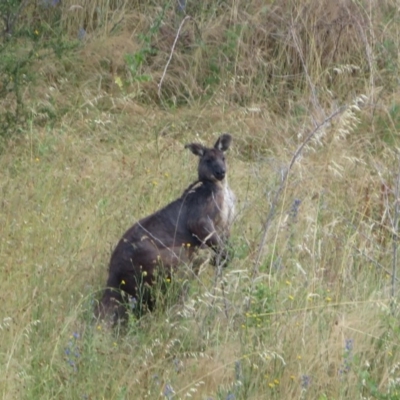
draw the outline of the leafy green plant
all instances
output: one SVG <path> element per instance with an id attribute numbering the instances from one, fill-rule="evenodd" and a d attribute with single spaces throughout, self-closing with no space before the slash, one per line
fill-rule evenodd
<path id="1" fill-rule="evenodd" d="M 128 70 L 130 73 L 130 82 L 147 82 L 152 80 L 152 76 L 148 74 L 143 73 L 143 67 L 146 63 L 148 58 L 149 57 L 156 54 L 156 49 L 153 48 L 152 44 L 152 40 L 154 36 L 158 33 L 168 7 L 168 2 L 163 8 L 159 15 L 156 17 L 154 22 L 147 33 L 144 34 L 142 33 L 137 36 L 141 44 L 141 49 L 134 53 L 125 55 L 125 60 Z"/>
<path id="2" fill-rule="evenodd" d="M 275 308 L 276 296 L 277 296 L 275 288 L 271 288 L 266 282 L 260 282 L 255 285 L 254 289 L 251 294 L 250 306 L 248 311 L 246 312 L 247 324 L 248 326 L 259 327 L 263 325 L 267 325 L 270 320 Z"/>
<path id="3" fill-rule="evenodd" d="M 3 25 L 3 40 L 8 40 L 13 34 L 15 25 L 19 16 L 28 3 L 26 0 L 3 0 L 0 4 L 0 15 Z"/>
<path id="4" fill-rule="evenodd" d="M 48 14 L 50 20 L 46 21 L 45 17 L 33 21 L 28 20 L 23 23 L 17 23 L 17 18 L 23 19 L 27 16 L 22 13 L 26 5 L 26 1 L 8 0 L 0 5 L 0 13 L 5 21 L 6 39 L 0 47 L 0 137 L 6 137 L 22 131 L 30 117 L 26 109 L 24 94 L 30 84 L 35 82 L 37 75 L 37 71 L 34 67 L 35 63 L 54 55 L 60 59 L 65 53 L 77 47 L 78 41 L 71 41 L 67 39 L 57 25 L 59 17 L 54 14 Z M 42 12 L 47 8 L 53 8 L 58 4 L 58 0 L 47 1 L 38 4 L 36 12 Z M 41 111 L 48 115 L 51 119 L 55 119 L 54 109 L 42 106 Z M 50 21 L 55 26 L 50 28 Z"/>
<path id="5" fill-rule="evenodd" d="M 29 66 L 35 58 L 35 49 L 21 56 L 18 56 L 12 52 L 0 51 L 0 75 L 2 79 L 2 85 L 0 89 L 0 98 L 6 99 L 5 108 L 0 113 L 0 136 L 5 136 L 11 132 L 19 129 L 18 124 L 23 123 L 26 117 L 24 114 L 24 105 L 22 93 L 24 85 L 28 82 L 29 76 Z"/>
<path id="6" fill-rule="evenodd" d="M 155 52 L 150 48 L 146 47 L 133 54 L 126 54 L 125 59 L 128 69 L 130 73 L 131 81 L 134 82 L 144 82 L 151 81 L 152 78 L 151 75 L 142 73 L 142 68 L 143 64 L 146 60 L 147 56 Z"/>

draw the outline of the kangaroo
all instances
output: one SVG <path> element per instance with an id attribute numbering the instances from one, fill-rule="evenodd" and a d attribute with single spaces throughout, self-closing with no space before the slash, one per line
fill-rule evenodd
<path id="1" fill-rule="evenodd" d="M 207 247 L 211 248 L 215 253 L 215 261 L 221 265 L 227 262 L 227 244 L 234 213 L 235 197 L 228 185 L 226 177 L 227 169 L 224 153 L 229 148 L 232 138 L 230 134 L 223 134 L 218 139 L 213 148 L 208 148 L 198 143 L 191 143 L 184 146 L 199 158 L 198 171 L 198 180 L 191 184 L 180 197 L 156 212 L 142 219 L 127 230 L 117 245 L 111 256 L 107 285 L 97 311 L 97 316 L 102 317 L 112 314 L 118 319 L 125 314 L 126 309 L 123 305 L 123 291 L 137 300 L 145 302 L 151 311 L 155 305 L 149 296 L 140 296 L 142 289 L 150 286 L 154 283 L 156 271 L 161 268 L 167 275 L 181 264 L 191 261 L 197 249 Z"/>

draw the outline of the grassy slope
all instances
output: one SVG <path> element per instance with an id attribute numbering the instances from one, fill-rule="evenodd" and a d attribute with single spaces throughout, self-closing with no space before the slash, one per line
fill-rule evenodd
<path id="1" fill-rule="evenodd" d="M 386 42 L 399 49 L 394 13 L 389 2 L 369 20 L 376 34 L 358 52 L 347 41 L 327 65 L 315 61 L 319 43 L 300 61 L 302 30 L 283 41 L 287 47 L 264 42 L 259 33 L 240 28 L 255 23 L 256 14 L 276 15 L 283 10 L 272 7 L 266 11 L 255 1 L 247 14 L 234 6 L 227 15 L 196 16 L 209 50 L 223 37 L 222 21 L 228 22 L 236 43 L 223 50 L 226 57 L 234 56 L 235 71 L 219 71 L 221 82 L 211 81 L 215 89 L 200 99 L 202 71 L 209 55 L 201 46 L 192 55 L 178 48 L 165 81 L 165 98 L 187 103 L 179 107 L 162 108 L 153 100 L 171 45 L 157 42 L 166 48 L 139 72 L 153 75 L 152 83 L 128 80 L 122 56 L 141 47 L 128 32 L 131 24 L 147 33 L 153 9 L 127 17 L 127 30 L 111 36 L 95 34 L 66 58 L 36 62 L 37 79 L 25 95 L 31 111 L 30 124 L 0 157 L 0 263 L 2 270 L 0 326 L 0 391 L 2 398 L 53 399 L 131 399 L 182 398 L 211 399 L 314 398 L 319 399 L 398 398 L 396 382 L 400 354 L 397 305 L 390 311 L 393 252 L 391 233 L 394 226 L 394 194 L 398 172 L 395 149 L 398 144 L 397 91 L 391 86 L 397 76 L 380 52 Z M 191 279 L 188 297 L 143 318 L 139 323 L 131 321 L 127 334 L 111 333 L 91 323 L 91 309 L 106 278 L 106 267 L 112 248 L 125 229 L 138 219 L 174 199 L 196 176 L 196 159 L 182 148 L 187 141 L 199 140 L 211 144 L 220 132 L 231 131 L 235 141 L 229 155 L 230 183 L 238 198 L 238 212 L 231 238 L 237 254 L 222 280 L 216 283 L 213 269 L 208 265 L 197 279 Z M 284 172 L 297 146 L 319 121 L 342 104 L 353 104 L 357 96 L 366 95 L 362 109 L 353 108 L 319 130 L 292 170 L 277 205 L 257 274 L 253 273 L 264 222 Z M 310 27 L 296 1 L 282 15 Z M 279 71 L 297 70 L 303 78 L 292 81 L 277 77 Z M 276 52 L 261 54 L 246 50 L 257 38 L 260 51 L 276 47 Z M 256 66 L 245 57 L 267 57 L 269 64 Z M 52 106 L 57 119 L 51 122 L 42 110 Z M 114 62 L 108 76 L 102 69 L 105 58 Z M 347 61 L 358 61 L 359 73 L 346 67 Z M 273 71 L 268 85 L 257 75 Z M 279 32 L 272 30 L 265 37 L 276 39 Z M 325 10 L 315 7 L 313 17 Z M 118 77 L 128 81 L 122 89 Z M 301 206 L 292 208 L 297 198 Z"/>

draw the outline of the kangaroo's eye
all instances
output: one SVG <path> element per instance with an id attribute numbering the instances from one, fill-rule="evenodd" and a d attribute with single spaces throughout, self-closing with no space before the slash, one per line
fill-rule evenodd
<path id="1" fill-rule="evenodd" d="M 222 160 L 223 161 L 225 162 L 225 157 L 223 155 Z"/>

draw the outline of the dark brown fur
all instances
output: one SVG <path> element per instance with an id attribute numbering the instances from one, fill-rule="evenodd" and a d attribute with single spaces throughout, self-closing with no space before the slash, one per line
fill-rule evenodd
<path id="1" fill-rule="evenodd" d="M 122 237 L 111 256 L 107 286 L 99 306 L 98 315 L 102 317 L 112 314 L 118 318 L 124 313 L 124 309 L 121 305 L 123 300 L 121 290 L 140 301 L 146 302 L 150 309 L 154 306 L 149 296 L 143 297 L 143 288 L 150 286 L 154 283 L 156 269 L 160 268 L 167 273 L 182 263 L 190 261 L 195 250 L 206 245 L 214 250 L 218 258 L 226 259 L 226 242 L 229 236 L 229 230 L 233 213 L 234 197 L 226 182 L 226 166 L 224 153 L 229 147 L 232 137 L 228 134 L 224 134 L 218 139 L 213 148 L 207 148 L 196 142 L 185 146 L 200 158 L 198 168 L 198 180 L 189 186 L 179 198 L 160 210 L 134 224 Z"/>

